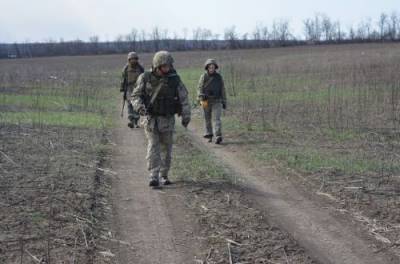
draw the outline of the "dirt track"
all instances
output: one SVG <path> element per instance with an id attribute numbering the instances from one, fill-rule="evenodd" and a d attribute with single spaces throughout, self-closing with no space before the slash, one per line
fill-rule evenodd
<path id="1" fill-rule="evenodd" d="M 186 233 L 191 226 L 186 221 L 191 221 L 190 214 L 183 212 L 182 206 L 174 206 L 178 197 L 169 195 L 166 190 L 153 190 L 148 187 L 148 182 L 145 155 L 146 157 L 146 140 L 142 129 L 131 130 L 126 127 L 126 121 L 119 120 L 119 125 L 114 134 L 114 138 L 116 145 L 112 163 L 114 170 L 118 175 L 113 184 L 114 225 L 117 239 L 128 243 L 122 243 L 117 250 L 118 263 L 150 263 L 154 264 L 159 263 L 171 264 L 182 263 L 192 263 L 195 254 L 196 242 L 193 237 L 189 237 L 176 228 L 184 225 Z"/>
<path id="2" fill-rule="evenodd" d="M 398 263 L 398 259 L 387 252 L 373 253 L 376 249 L 371 241 L 357 230 L 357 223 L 351 223 L 352 219 L 340 219 L 335 216 L 335 212 L 326 207 L 322 208 L 317 202 L 310 201 L 303 195 L 288 181 L 284 178 L 278 177 L 272 169 L 264 168 L 252 168 L 240 159 L 240 148 L 236 148 L 234 142 L 227 139 L 223 145 L 205 144 L 201 137 L 201 129 L 197 127 L 191 129 L 190 133 L 193 140 L 199 147 L 210 152 L 219 159 L 241 180 L 243 185 L 249 188 L 249 193 L 262 209 L 268 212 L 271 220 L 290 233 L 314 258 L 322 263 L 350 264 Z"/>
<path id="3" fill-rule="evenodd" d="M 117 175 L 113 183 L 114 237 L 121 242 L 111 250 L 117 254 L 117 263 L 192 263 L 200 253 L 201 246 L 198 237 L 194 236 L 197 222 L 194 214 L 185 206 L 178 186 L 156 190 L 148 188 L 148 182 L 145 158 L 146 152 L 146 143 L 143 129 L 131 130 L 126 127 L 125 121 L 120 120 L 118 127 L 114 132 L 113 140 L 116 145 L 112 161 L 112 166 Z M 331 211 L 326 208 L 322 209 L 315 203 L 308 200 L 284 179 L 274 176 L 274 171 L 250 169 L 247 164 L 240 160 L 234 149 L 234 143 L 227 140 L 223 146 L 217 146 L 213 144 L 204 143 L 200 136 L 200 131 L 192 128 L 189 132 L 190 136 L 197 146 L 221 159 L 226 167 L 240 178 L 244 180 L 243 184 L 248 192 L 247 196 L 255 202 L 260 209 L 267 213 L 269 220 L 288 232 L 316 260 L 321 263 L 361 264 L 376 263 L 399 263 L 386 253 L 388 252 L 374 253 L 374 245 L 361 237 L 353 230 L 355 224 L 349 224 L 336 219 Z"/>

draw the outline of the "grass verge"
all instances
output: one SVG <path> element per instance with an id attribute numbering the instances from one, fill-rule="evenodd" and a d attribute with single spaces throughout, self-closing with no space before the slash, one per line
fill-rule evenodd
<path id="1" fill-rule="evenodd" d="M 18 124 L 41 125 L 45 125 L 62 126 L 71 127 L 94 128 L 104 128 L 112 126 L 112 119 L 109 117 L 105 117 L 99 114 L 84 112 L 5 112 L 0 114 L 0 122 L 11 124 Z"/>
<path id="2" fill-rule="evenodd" d="M 176 180 L 187 182 L 233 182 L 233 178 L 221 164 L 218 164 L 218 160 L 209 154 L 197 148 L 193 144 L 183 130 L 178 129 L 176 136 L 176 144 L 179 146 L 174 149 L 173 161 L 173 165 L 171 169 L 171 173 Z"/>

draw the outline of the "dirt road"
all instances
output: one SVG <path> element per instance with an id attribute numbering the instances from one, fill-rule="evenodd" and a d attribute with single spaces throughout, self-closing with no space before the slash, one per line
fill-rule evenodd
<path id="1" fill-rule="evenodd" d="M 235 142 L 227 139 L 223 145 L 218 145 L 207 143 L 201 137 L 202 132 L 198 125 L 190 131 L 191 137 L 199 147 L 209 152 L 224 163 L 238 178 L 244 181 L 243 185 L 249 188 L 249 193 L 268 214 L 271 220 L 290 233 L 314 258 L 322 263 L 343 264 L 356 264 L 399 263 L 397 258 L 385 252 L 374 253 L 374 244 L 356 231 L 357 224 L 351 223 L 351 219 L 339 219 L 334 216 L 338 213 L 326 208 L 321 208 L 319 204 L 309 200 L 303 195 L 288 181 L 284 177 L 280 177 L 271 169 L 265 168 L 251 168 L 248 163 L 244 162 L 240 153 L 240 147 L 235 146 Z"/>
<path id="2" fill-rule="evenodd" d="M 196 232 L 198 222 L 194 211 L 187 208 L 182 200 L 184 196 L 180 184 L 160 190 L 153 190 L 147 186 L 148 182 L 145 157 L 146 153 L 146 140 L 142 129 L 131 130 L 126 127 L 125 121 L 120 120 L 118 125 L 113 134 L 114 151 L 111 163 L 116 176 L 113 182 L 113 211 L 114 241 L 120 241 L 111 249 L 116 256 L 116 263 L 169 263 L 179 264 L 194 263 L 200 253 L 201 243 Z M 383 263 L 398 263 L 396 259 L 385 252 L 374 253 L 374 245 L 354 230 L 354 223 L 346 223 L 333 216 L 334 212 L 326 208 L 322 209 L 318 204 L 309 200 L 300 193 L 286 180 L 278 177 L 271 171 L 251 168 L 241 160 L 234 143 L 227 139 L 225 144 L 221 146 L 205 143 L 200 136 L 201 132 L 193 126 L 188 133 L 197 146 L 223 162 L 226 167 L 240 178 L 247 191 L 246 196 L 257 204 L 258 208 L 266 213 L 271 221 L 287 232 L 316 260 L 321 263 L 356 264 Z"/>
<path id="3" fill-rule="evenodd" d="M 154 264 L 161 263 L 165 264 L 192 263 L 195 255 L 196 241 L 182 232 L 181 226 L 185 226 L 186 231 L 190 230 L 190 213 L 185 212 L 181 202 L 177 202 L 177 196 L 172 195 L 173 188 L 170 193 L 167 189 L 157 191 L 148 187 L 148 182 L 146 166 L 146 143 L 143 129 L 128 130 L 125 121 L 120 120 L 118 128 L 114 132 L 114 141 L 116 145 L 112 161 L 112 166 L 117 175 L 113 183 L 113 202 L 115 237 L 123 242 L 117 249 L 117 263 Z"/>

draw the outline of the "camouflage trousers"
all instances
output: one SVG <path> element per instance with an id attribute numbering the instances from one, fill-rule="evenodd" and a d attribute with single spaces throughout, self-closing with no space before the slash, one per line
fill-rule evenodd
<path id="1" fill-rule="evenodd" d="M 222 102 L 219 100 L 214 100 L 216 101 L 209 100 L 207 108 L 204 108 L 204 113 L 205 123 L 206 135 L 213 135 L 218 136 L 216 137 L 222 136 L 222 124 L 221 120 L 222 110 Z M 213 127 L 213 120 L 214 122 L 214 130 Z"/>
<path id="2" fill-rule="evenodd" d="M 127 102 L 127 106 L 128 118 L 130 122 L 137 123 L 137 122 L 140 118 L 140 117 L 139 113 L 134 110 L 132 105 L 130 101 L 128 99 Z"/>
<path id="3" fill-rule="evenodd" d="M 148 141 L 147 151 L 147 155 L 148 169 L 150 173 L 150 180 L 154 179 L 157 180 L 161 177 L 168 178 L 168 173 L 171 165 L 172 153 L 173 142 L 174 126 L 175 120 L 173 116 L 171 117 L 154 117 L 147 119 L 144 123 L 146 136 Z"/>

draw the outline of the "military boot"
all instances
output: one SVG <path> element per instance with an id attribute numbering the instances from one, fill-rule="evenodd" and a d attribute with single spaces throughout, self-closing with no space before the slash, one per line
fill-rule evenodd
<path id="1" fill-rule="evenodd" d="M 138 121 L 140 120 L 136 119 L 134 121 L 134 126 L 135 128 L 139 128 L 140 127 L 138 123 Z"/>
<path id="2" fill-rule="evenodd" d="M 156 188 L 159 187 L 160 183 L 159 185 L 159 180 L 157 179 L 151 179 L 149 183 L 149 186 L 152 187 Z"/>
<path id="3" fill-rule="evenodd" d="M 203 136 L 204 138 L 208 139 L 208 142 L 212 142 L 213 135 L 211 134 L 207 134 Z"/>
<path id="4" fill-rule="evenodd" d="M 215 144 L 221 144 L 223 139 L 222 136 L 217 136 Z"/>
<path id="5" fill-rule="evenodd" d="M 168 178 L 167 176 L 163 176 L 162 179 L 161 177 L 163 185 L 171 185 L 172 183 Z"/>

